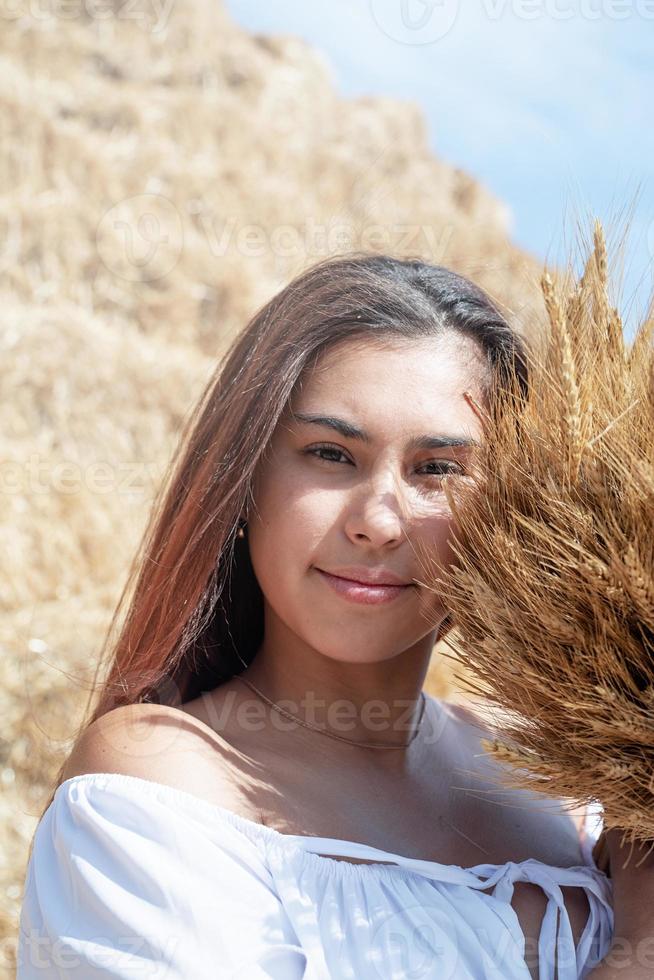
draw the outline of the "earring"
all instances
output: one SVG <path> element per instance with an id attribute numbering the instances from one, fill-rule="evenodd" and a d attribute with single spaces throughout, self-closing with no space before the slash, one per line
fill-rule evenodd
<path id="1" fill-rule="evenodd" d="M 242 539 L 245 538 L 245 534 L 244 527 L 242 526 L 238 528 L 237 533 L 237 537 Z"/>

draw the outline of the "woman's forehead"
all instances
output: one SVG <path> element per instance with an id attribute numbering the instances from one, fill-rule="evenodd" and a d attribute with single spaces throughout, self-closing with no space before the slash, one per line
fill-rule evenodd
<path id="1" fill-rule="evenodd" d="M 329 408 L 333 414 L 338 409 L 351 413 L 370 411 L 409 414 L 431 413 L 451 407 L 453 401 L 461 402 L 461 409 L 468 408 L 462 394 L 469 389 L 478 400 L 488 373 L 488 365 L 476 343 L 468 338 L 449 334 L 439 337 L 397 342 L 360 342 L 340 343 L 327 349 L 313 367 L 304 373 L 294 390 L 287 406 L 287 414 L 324 411 Z"/>

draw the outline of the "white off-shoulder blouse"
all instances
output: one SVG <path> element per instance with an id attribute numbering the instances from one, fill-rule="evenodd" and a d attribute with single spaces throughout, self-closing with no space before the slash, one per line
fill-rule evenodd
<path id="1" fill-rule="evenodd" d="M 612 882 L 593 862 L 591 837 L 586 838 L 583 865 L 559 869 L 533 859 L 467 868 L 410 858 L 352 841 L 284 834 L 179 789 L 127 774 L 91 773 L 64 780 L 38 826 L 27 872 L 20 920 L 18 980 L 121 978 L 156 980 L 444 980 L 529 980 L 524 937 L 511 903 L 514 882 L 527 881 L 540 885 L 549 899 L 538 939 L 540 980 L 578 980 L 607 954 L 613 935 Z M 566 884 L 584 888 L 589 901 L 590 915 L 576 948 L 560 888 Z M 395 863 L 357 864 L 334 859 L 340 855 Z"/>

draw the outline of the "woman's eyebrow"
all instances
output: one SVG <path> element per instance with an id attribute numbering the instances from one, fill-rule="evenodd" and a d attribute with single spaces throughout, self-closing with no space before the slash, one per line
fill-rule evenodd
<path id="1" fill-rule="evenodd" d="M 372 437 L 366 432 L 348 421 L 332 416 L 295 412 L 292 417 L 297 420 L 306 423 L 330 428 L 340 433 L 344 438 L 355 439 L 368 444 L 374 441 Z M 406 448 L 410 450 L 427 450 L 451 447 L 465 447 L 480 446 L 477 441 L 469 438 L 450 435 L 424 435 L 415 437 L 408 441 Z"/>

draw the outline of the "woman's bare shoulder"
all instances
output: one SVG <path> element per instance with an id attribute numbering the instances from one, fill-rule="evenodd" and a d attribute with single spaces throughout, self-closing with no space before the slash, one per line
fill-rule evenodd
<path id="1" fill-rule="evenodd" d="M 443 699 L 437 699 L 442 708 L 447 712 L 455 716 L 458 720 L 471 725 L 481 725 L 485 727 L 482 712 L 475 706 L 468 702 L 464 703 L 460 701 L 456 701 Z"/>
<path id="2" fill-rule="evenodd" d="M 439 709 L 451 722 L 458 738 L 470 739 L 476 744 L 482 738 L 492 738 L 493 734 L 489 726 L 489 720 L 483 707 L 470 701 L 451 700 L 436 698 Z"/>
<path id="3" fill-rule="evenodd" d="M 557 798 L 526 788 L 512 787 L 507 778 L 507 768 L 484 749 L 482 743 L 484 739 L 492 741 L 496 736 L 485 708 L 469 702 L 441 701 L 440 705 L 452 721 L 456 741 L 467 758 L 467 773 L 471 776 L 469 787 L 472 794 L 479 793 L 479 817 L 506 828 L 506 833 L 527 853 L 549 864 L 563 866 L 582 863 L 581 841 L 585 819 L 585 808 L 576 801 Z M 494 716 L 493 725 L 498 723 Z"/>
<path id="4" fill-rule="evenodd" d="M 230 798 L 233 747 L 218 734 L 183 708 L 149 703 L 140 703 L 120 706 L 109 710 L 85 728 L 77 739 L 65 765 L 62 780 L 88 773 L 120 773 L 136 776 L 195 793 L 219 805 L 229 805 Z"/>

